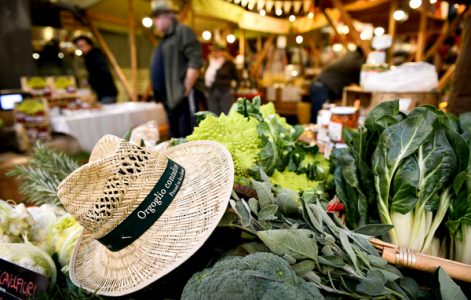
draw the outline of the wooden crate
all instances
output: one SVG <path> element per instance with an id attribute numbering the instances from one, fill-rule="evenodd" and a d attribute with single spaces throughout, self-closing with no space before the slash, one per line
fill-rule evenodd
<path id="1" fill-rule="evenodd" d="M 410 99 L 409 111 L 410 110 L 420 105 L 429 104 L 437 106 L 439 102 L 439 92 L 402 92 L 398 93 L 390 92 L 377 92 L 365 91 L 359 87 L 346 87 L 343 91 L 342 105 L 347 106 L 352 106 L 356 100 L 360 100 L 360 105 L 368 110 L 372 109 L 374 107 L 378 104 L 385 101 L 396 99 Z"/>

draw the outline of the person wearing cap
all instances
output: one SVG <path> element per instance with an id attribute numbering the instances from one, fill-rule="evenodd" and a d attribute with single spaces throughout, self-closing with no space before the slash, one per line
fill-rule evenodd
<path id="1" fill-rule="evenodd" d="M 208 89 L 208 110 L 218 115 L 222 113 L 228 114 L 229 111 L 234 101 L 234 96 L 232 84 L 237 81 L 238 75 L 235 65 L 226 50 L 227 50 L 224 45 L 215 43 L 211 48 L 211 53 L 209 57 L 209 64 L 205 74 L 205 84 Z"/>
<path id="2" fill-rule="evenodd" d="M 97 100 L 103 104 L 107 104 L 116 102 L 117 95 L 118 93 L 105 55 L 100 49 L 94 46 L 92 39 L 87 36 L 82 35 L 75 38 L 73 41 L 77 48 L 82 51 L 86 68 L 88 72 L 88 82 L 97 95 Z"/>
<path id="3" fill-rule="evenodd" d="M 199 70 L 202 65 L 201 47 L 193 31 L 188 27 L 179 23 L 176 18 L 175 14 L 178 10 L 177 6 L 171 2 L 167 1 L 152 1 L 152 16 L 156 29 L 163 33 L 163 37 L 154 52 L 151 65 L 151 80 L 154 92 L 154 97 L 157 101 L 161 101 L 164 105 L 169 122 L 170 137 L 185 137 L 191 133 L 195 124 L 194 116 L 195 104 L 190 100 L 193 87 L 199 76 Z"/>

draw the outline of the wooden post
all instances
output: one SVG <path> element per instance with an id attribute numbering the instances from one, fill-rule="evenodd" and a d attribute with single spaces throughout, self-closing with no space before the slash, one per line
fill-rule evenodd
<path id="1" fill-rule="evenodd" d="M 271 34 L 266 41 L 262 50 L 257 57 L 257 58 L 250 70 L 250 76 L 252 76 L 252 78 L 255 76 L 262 63 L 270 49 L 272 45 L 274 38 L 273 34 L 272 36 Z"/>
<path id="2" fill-rule="evenodd" d="M 239 29 L 239 53 L 244 59 L 245 61 L 245 41 L 246 43 L 245 36 L 245 31 L 243 29 Z"/>
<path id="3" fill-rule="evenodd" d="M 128 21 L 129 31 L 130 53 L 131 68 L 132 88 L 132 98 L 131 96 L 132 101 L 138 101 L 138 77 L 137 54 L 136 44 L 135 31 L 135 23 L 134 10 L 132 0 L 128 0 Z"/>
<path id="4" fill-rule="evenodd" d="M 415 61 L 418 62 L 423 60 L 423 56 L 425 47 L 427 32 L 427 14 L 429 6 L 429 1 L 424 1 L 422 5 L 420 21 L 419 26 L 419 33 L 418 31 L 416 50 L 415 57 Z"/>
<path id="5" fill-rule="evenodd" d="M 365 56 L 366 56 L 371 52 L 371 48 L 369 44 L 365 41 L 361 40 L 360 35 L 354 26 L 353 21 L 351 17 L 343 5 L 340 0 L 331 0 L 334 5 L 335 8 L 339 10 L 341 16 L 343 21 L 349 28 L 349 34 L 352 38 L 355 43 L 361 47 L 363 51 Z"/>
<path id="6" fill-rule="evenodd" d="M 392 0 L 390 4 L 389 20 L 388 25 L 388 32 L 391 37 L 391 45 L 388 50 L 388 58 L 389 62 L 391 62 L 393 57 L 393 53 L 394 41 L 396 30 L 396 22 L 393 16 L 394 12 L 397 10 L 398 6 L 398 0 Z"/>
<path id="7" fill-rule="evenodd" d="M 339 33 L 336 25 L 330 16 L 324 8 L 322 11 L 329 24 L 332 28 L 337 36 L 339 36 L 341 42 L 345 49 L 348 49 L 348 44 L 344 36 Z"/>
<path id="8" fill-rule="evenodd" d="M 453 77 L 456 67 L 456 64 L 454 64 L 450 66 L 445 73 L 439 80 L 437 90 L 440 92 L 444 90 L 444 89 Z"/>
<path id="9" fill-rule="evenodd" d="M 117 61 L 101 34 L 92 21 L 87 17 L 87 22 L 92 33 L 111 64 L 116 74 L 123 85 L 125 91 L 128 97 L 132 99 L 133 95 L 131 87 Z"/>

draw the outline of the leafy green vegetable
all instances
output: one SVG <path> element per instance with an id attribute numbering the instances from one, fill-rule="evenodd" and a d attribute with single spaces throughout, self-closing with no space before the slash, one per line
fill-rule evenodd
<path id="1" fill-rule="evenodd" d="M 468 298 L 464 295 L 464 294 L 461 289 L 450 277 L 441 267 L 439 267 L 436 272 L 436 276 L 438 277 L 439 287 L 440 296 L 442 300 L 464 300 Z"/>
<path id="2" fill-rule="evenodd" d="M 323 193 L 322 186 L 320 182 L 314 181 L 309 180 L 306 174 L 298 174 L 294 172 L 289 171 L 286 169 L 281 172 L 276 169 L 270 177 L 270 181 L 275 185 L 295 191 L 300 192 L 302 191 L 313 190 L 321 194 Z"/>

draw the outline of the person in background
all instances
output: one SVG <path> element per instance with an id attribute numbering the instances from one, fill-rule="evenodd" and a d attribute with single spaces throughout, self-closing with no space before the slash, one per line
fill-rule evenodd
<path id="1" fill-rule="evenodd" d="M 185 137 L 191 133 L 195 124 L 194 113 L 197 104 L 192 101 L 192 90 L 198 78 L 200 69 L 202 65 L 202 58 L 200 45 L 193 31 L 188 27 L 179 23 L 174 13 L 178 11 L 178 7 L 170 1 L 152 1 L 152 15 L 155 26 L 158 30 L 164 34 L 158 46 L 154 51 L 151 66 L 151 80 L 153 87 L 155 100 L 163 102 L 169 122 L 169 131 L 171 137 Z"/>
<path id="2" fill-rule="evenodd" d="M 324 69 L 316 78 L 310 86 L 311 108 L 311 123 L 317 123 L 317 118 L 318 112 L 322 109 L 322 105 L 326 102 L 341 99 L 344 86 L 354 83 L 358 84 L 360 78 L 361 66 L 366 60 L 360 47 L 358 47 L 356 51 L 350 51 L 345 55 L 335 60 Z"/>
<path id="3" fill-rule="evenodd" d="M 99 48 L 95 47 L 93 41 L 87 36 L 82 35 L 75 38 L 73 41 L 77 48 L 82 51 L 86 68 L 88 72 L 88 80 L 89 84 L 96 94 L 99 102 L 103 104 L 115 103 L 118 93 L 104 53 Z"/>
<path id="4" fill-rule="evenodd" d="M 211 48 L 211 53 L 209 59 L 209 64 L 205 74 L 205 84 L 208 89 L 208 110 L 218 115 L 223 113 L 227 115 L 234 101 L 234 93 L 232 84 L 238 80 L 238 75 L 235 64 L 233 63 L 232 59 L 226 51 L 227 50 L 225 46 L 220 44 L 214 44 Z"/>

